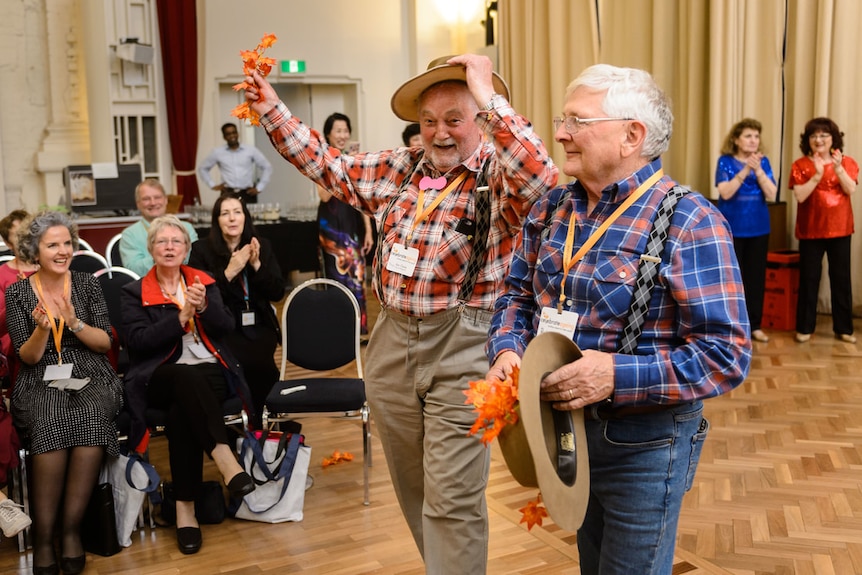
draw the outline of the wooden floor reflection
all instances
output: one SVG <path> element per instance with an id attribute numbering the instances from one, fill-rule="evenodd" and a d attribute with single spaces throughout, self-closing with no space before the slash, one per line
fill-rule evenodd
<path id="1" fill-rule="evenodd" d="M 791 332 L 770 332 L 771 342 L 756 344 L 751 376 L 738 390 L 707 402 L 707 413 L 712 425 L 692 491 L 686 497 L 680 525 L 674 573 L 754 575 L 824 574 L 843 575 L 862 571 L 862 347 L 833 339 L 828 318 L 822 318 L 813 339 L 805 344 L 794 343 Z M 397 504 L 379 441 L 374 437 L 370 506 L 362 506 L 361 422 L 354 418 L 302 418 L 307 442 L 313 449 L 310 472 L 315 482 L 306 495 L 304 521 L 272 525 L 228 519 L 223 524 L 203 527 L 203 548 L 197 555 L 184 556 L 177 549 L 173 528 L 158 528 L 134 532 L 132 546 L 109 558 L 88 555 L 87 574 L 283 574 L 287 573 L 342 574 L 422 574 L 424 568 Z M 490 514 L 489 574 L 579 574 L 574 534 L 560 530 L 550 521 L 527 532 L 517 510 L 536 495 L 512 479 L 495 444 L 487 497 Z M 0 542 L 0 573 L 30 573 L 31 553 L 18 553 L 14 540 Z M 152 443 L 152 460 L 164 476 L 169 475 L 164 437 Z M 320 461 L 335 450 L 350 451 L 357 459 L 324 469 Z M 208 462 L 207 478 L 216 478 L 215 468 Z"/>

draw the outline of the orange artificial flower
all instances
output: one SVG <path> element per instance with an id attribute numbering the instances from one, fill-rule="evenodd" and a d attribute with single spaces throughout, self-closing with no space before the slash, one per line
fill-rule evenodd
<path id="1" fill-rule="evenodd" d="M 467 397 L 466 404 L 471 404 L 475 407 L 476 419 L 468 434 L 473 435 L 483 429 L 481 440 L 483 444 L 488 445 L 497 437 L 504 427 L 517 422 L 518 416 L 515 410 L 518 400 L 518 385 L 519 367 L 514 367 L 512 372 L 503 382 L 495 379 L 469 382 L 469 389 L 463 392 Z"/>
<path id="2" fill-rule="evenodd" d="M 542 526 L 543 518 L 548 517 L 547 509 L 541 505 L 541 494 L 539 494 L 536 499 L 527 503 L 527 505 L 519 510 L 522 514 L 522 518 L 520 523 L 526 523 L 528 531 L 531 530 L 534 525 Z"/>
<path id="3" fill-rule="evenodd" d="M 332 456 L 324 458 L 322 464 L 323 468 L 342 462 L 348 462 L 353 461 L 354 457 L 351 453 L 347 452 L 334 451 Z"/>
<path id="4" fill-rule="evenodd" d="M 254 50 L 243 50 L 239 52 L 243 62 L 243 76 L 251 76 L 256 71 L 263 77 L 268 76 L 276 62 L 275 59 L 263 56 L 264 51 L 275 43 L 278 40 L 274 34 L 265 34 L 262 38 L 260 42 Z M 231 112 L 231 115 L 240 119 L 248 120 L 251 125 L 260 125 L 259 116 L 250 106 L 247 101 L 235 107 Z M 232 86 L 235 91 L 245 90 L 250 85 L 244 81 Z"/>

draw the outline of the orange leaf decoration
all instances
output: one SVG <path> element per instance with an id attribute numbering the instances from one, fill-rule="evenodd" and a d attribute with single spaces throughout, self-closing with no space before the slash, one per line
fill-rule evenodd
<path id="1" fill-rule="evenodd" d="M 243 50 L 239 52 L 243 62 L 243 76 L 251 76 L 256 71 L 263 77 L 268 76 L 276 62 L 275 59 L 263 56 L 264 51 L 275 43 L 278 40 L 274 34 L 265 34 L 262 38 L 260 42 L 254 50 Z M 248 102 L 245 102 L 237 106 L 231 111 L 231 115 L 240 119 L 246 120 L 253 125 L 260 125 L 259 116 L 250 106 Z M 244 81 L 233 86 L 234 91 L 244 90 L 250 85 Z"/>
<path id="2" fill-rule="evenodd" d="M 548 517 L 547 509 L 541 505 L 541 494 L 539 494 L 535 500 L 527 503 L 527 505 L 519 510 L 522 514 L 522 518 L 520 523 L 526 523 L 528 531 L 531 530 L 534 525 L 542 526 L 543 518 Z"/>
<path id="3" fill-rule="evenodd" d="M 477 418 L 467 435 L 473 435 L 483 430 L 481 440 L 483 444 L 488 445 L 497 437 L 504 427 L 517 422 L 518 416 L 515 410 L 518 400 L 518 387 L 519 367 L 514 367 L 512 372 L 503 382 L 495 379 L 469 382 L 469 389 L 463 392 L 467 397 L 466 404 L 473 404 Z"/>
<path id="4" fill-rule="evenodd" d="M 354 457 L 351 453 L 347 452 L 334 451 L 332 456 L 323 459 L 322 465 L 324 468 L 333 465 L 337 464 L 341 462 L 348 462 L 353 461 Z"/>

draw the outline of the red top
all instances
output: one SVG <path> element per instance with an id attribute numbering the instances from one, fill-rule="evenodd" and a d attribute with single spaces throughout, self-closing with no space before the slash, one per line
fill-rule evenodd
<path id="1" fill-rule="evenodd" d="M 795 233 L 796 239 L 824 239 L 848 236 L 854 233 L 854 221 L 850 196 L 841 189 L 840 183 L 830 161 L 824 167 L 822 178 L 809 197 L 798 204 Z M 814 162 L 807 156 L 796 160 L 791 167 L 789 189 L 805 183 L 816 174 Z M 855 160 L 848 156 L 844 156 L 841 164 L 852 180 L 857 181 L 859 167 Z"/>

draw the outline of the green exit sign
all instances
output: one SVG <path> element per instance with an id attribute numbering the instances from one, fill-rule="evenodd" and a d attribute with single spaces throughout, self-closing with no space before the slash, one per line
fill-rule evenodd
<path id="1" fill-rule="evenodd" d="M 303 60 L 284 60 L 280 61 L 281 72 L 286 74 L 303 73 L 306 71 L 306 62 Z"/>

